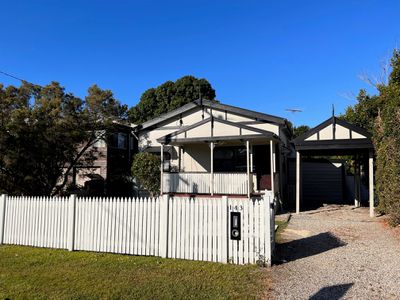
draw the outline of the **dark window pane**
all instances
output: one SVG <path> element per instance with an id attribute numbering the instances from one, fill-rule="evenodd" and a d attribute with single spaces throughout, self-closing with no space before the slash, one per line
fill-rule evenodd
<path id="1" fill-rule="evenodd" d="M 127 147 L 127 134 L 123 133 L 118 133 L 118 148 L 121 149 L 126 149 Z"/>
<path id="2" fill-rule="evenodd" d="M 238 146 L 236 147 L 222 147 L 214 149 L 214 172 L 245 172 L 247 171 L 246 148 Z"/>

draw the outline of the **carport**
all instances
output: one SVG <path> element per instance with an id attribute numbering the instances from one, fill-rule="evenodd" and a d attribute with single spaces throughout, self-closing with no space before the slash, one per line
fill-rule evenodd
<path id="1" fill-rule="evenodd" d="M 300 212 L 302 189 L 302 180 L 301 176 L 302 160 L 303 156 L 337 156 L 349 155 L 354 157 L 355 180 L 356 184 L 355 193 L 355 206 L 360 206 L 360 161 L 362 157 L 368 157 L 368 198 L 370 210 L 370 216 L 374 217 L 374 181 L 373 152 L 374 148 L 371 140 L 371 136 L 368 132 L 361 128 L 353 125 L 334 116 L 319 125 L 309 130 L 309 131 L 293 140 L 296 152 L 296 213 Z"/>

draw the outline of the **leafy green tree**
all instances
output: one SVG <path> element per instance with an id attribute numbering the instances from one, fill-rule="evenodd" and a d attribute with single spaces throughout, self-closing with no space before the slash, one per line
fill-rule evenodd
<path id="1" fill-rule="evenodd" d="M 206 79 L 199 79 L 192 76 L 185 76 L 173 82 L 174 81 L 168 81 L 155 88 L 150 88 L 143 93 L 138 104 L 129 110 L 129 120 L 131 123 L 140 124 L 146 121 L 154 118 L 164 113 L 168 112 L 200 98 L 200 96 L 205 99 L 211 100 L 215 100 L 215 91 Z"/>
<path id="2" fill-rule="evenodd" d="M 91 87 L 85 100 L 80 99 L 65 91 L 58 83 L 53 82 L 43 87 L 23 82 L 20 87 L 8 86 L 9 87 L 0 86 L 0 189 L 10 194 L 43 195 L 57 194 L 66 186 L 70 172 L 74 166 L 84 165 L 89 166 L 94 160 L 96 150 L 93 145 L 106 134 L 108 128 L 114 126 L 113 120 L 123 118 L 126 110 L 119 102 L 114 99 L 110 91 L 104 91 L 95 86 Z"/>
<path id="3" fill-rule="evenodd" d="M 378 210 L 389 215 L 393 224 L 400 224 L 400 51 L 395 49 L 391 62 L 391 71 L 387 84 L 381 83 L 377 85 L 378 95 L 368 95 L 365 90 L 361 90 L 357 98 L 358 103 L 352 107 L 348 108 L 342 118 L 373 133 L 373 140 L 375 148 L 376 160 L 376 191 L 379 201 Z"/>
<path id="4" fill-rule="evenodd" d="M 310 127 L 306 125 L 301 125 L 297 127 L 295 126 L 293 129 L 293 138 L 295 138 L 304 134 L 305 133 L 310 130 Z"/>
<path id="5" fill-rule="evenodd" d="M 149 191 L 152 196 L 159 194 L 160 190 L 160 159 L 157 155 L 144 152 L 142 152 L 135 155 L 131 170 L 132 170 L 132 175 L 138 182 L 138 183 L 148 191 Z"/>
<path id="6" fill-rule="evenodd" d="M 344 115 L 339 117 L 355 125 L 365 129 L 372 133 L 374 128 L 375 120 L 378 115 L 379 109 L 382 105 L 381 97 L 375 95 L 369 96 L 366 91 L 367 90 L 361 89 L 357 97 L 357 103 L 353 106 L 349 106 L 346 110 Z"/>
<path id="7" fill-rule="evenodd" d="M 94 85 L 88 88 L 88 94 L 83 102 L 83 108 L 79 116 L 79 125 L 78 132 L 84 135 L 79 144 L 76 144 L 71 159 L 64 164 L 64 168 L 63 176 L 59 183 L 54 189 L 55 194 L 59 193 L 65 186 L 68 182 L 68 177 L 74 166 L 83 165 L 90 166 L 99 154 L 93 146 L 100 140 L 108 141 L 109 135 L 116 131 L 116 121 L 122 121 L 127 119 L 127 106 L 122 104 L 114 98 L 112 91 L 108 90 L 103 90 L 96 85 Z"/>

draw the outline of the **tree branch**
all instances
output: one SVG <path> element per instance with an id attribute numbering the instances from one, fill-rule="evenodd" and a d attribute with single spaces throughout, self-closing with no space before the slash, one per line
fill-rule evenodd
<path id="1" fill-rule="evenodd" d="M 68 181 L 68 176 L 73 167 L 74 167 L 83 156 L 90 147 L 94 145 L 97 141 L 101 139 L 101 137 L 96 137 L 96 138 L 89 140 L 89 141 L 79 152 L 72 162 L 70 162 L 64 174 L 62 183 L 59 185 L 54 187 L 54 192 L 53 190 L 52 196 L 56 195 L 64 188 Z"/>

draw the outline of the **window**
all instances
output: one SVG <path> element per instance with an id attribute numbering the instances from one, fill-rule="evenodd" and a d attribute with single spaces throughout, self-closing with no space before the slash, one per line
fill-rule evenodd
<path id="1" fill-rule="evenodd" d="M 236 146 L 238 147 L 223 147 L 215 148 L 214 153 L 214 172 L 247 172 L 247 166 L 246 151 L 245 147 Z"/>
<path id="2" fill-rule="evenodd" d="M 118 148 L 121 149 L 126 149 L 127 147 L 127 134 L 123 133 L 118 133 Z"/>
<path id="3" fill-rule="evenodd" d="M 163 159 L 164 160 L 163 163 L 163 171 L 168 172 L 170 172 L 171 162 L 171 154 L 167 152 L 164 152 Z"/>
<path id="4" fill-rule="evenodd" d="M 127 141 L 128 143 L 127 134 L 125 133 L 113 133 L 111 137 L 110 146 L 115 148 L 122 149 L 127 149 Z"/>

